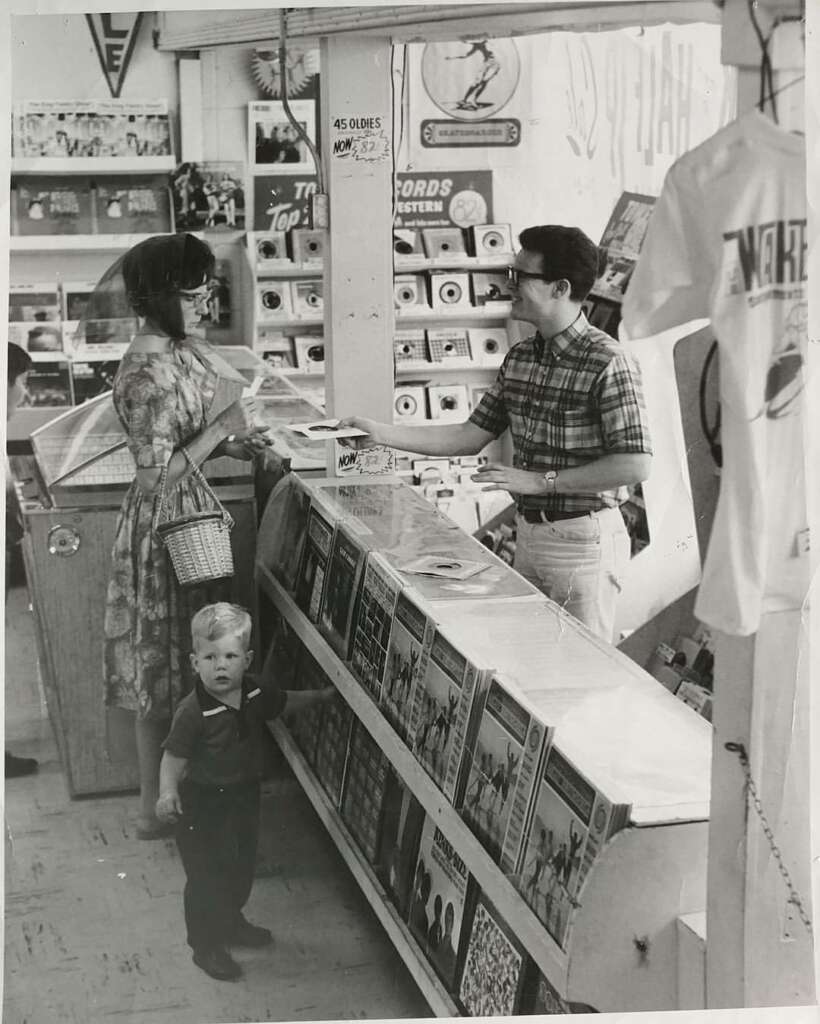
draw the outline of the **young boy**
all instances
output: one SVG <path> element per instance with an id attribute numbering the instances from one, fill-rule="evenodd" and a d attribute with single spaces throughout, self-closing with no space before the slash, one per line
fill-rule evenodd
<path id="1" fill-rule="evenodd" d="M 193 962 L 214 979 L 235 981 L 243 972 L 224 947 L 229 946 L 261 947 L 273 941 L 270 930 L 249 923 L 241 913 L 252 888 L 258 833 L 264 725 L 285 711 L 296 712 L 336 696 L 335 687 L 311 691 L 284 691 L 247 673 L 253 654 L 249 647 L 252 624 L 249 614 L 237 605 L 221 602 L 204 607 L 192 618 L 192 665 L 198 678 L 194 690 L 178 704 L 164 748 L 160 771 L 160 795 L 155 808 L 159 820 L 177 823 L 176 840 L 186 875 L 184 906 L 188 943 L 193 949 Z"/>

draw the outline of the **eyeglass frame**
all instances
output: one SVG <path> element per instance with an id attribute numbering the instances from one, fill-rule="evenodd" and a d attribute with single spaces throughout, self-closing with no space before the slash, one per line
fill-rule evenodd
<path id="1" fill-rule="evenodd" d="M 547 281 L 551 280 L 545 274 L 522 270 L 511 265 L 505 268 L 505 275 L 507 284 L 517 288 L 521 277 L 537 279 Z"/>
<path id="2" fill-rule="evenodd" d="M 188 301 L 195 304 L 200 303 L 207 303 L 211 299 L 214 289 L 211 284 L 200 285 L 198 289 L 178 289 L 177 296 L 182 300 Z"/>

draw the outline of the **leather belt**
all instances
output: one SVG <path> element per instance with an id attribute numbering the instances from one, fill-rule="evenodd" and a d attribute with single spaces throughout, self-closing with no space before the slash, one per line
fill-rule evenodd
<path id="1" fill-rule="evenodd" d="M 590 510 L 586 512 L 576 511 L 557 511 L 551 512 L 540 509 L 524 508 L 517 511 L 527 523 L 536 523 L 553 522 L 570 519 L 581 518 L 590 515 L 592 511 L 600 511 L 598 510 Z"/>

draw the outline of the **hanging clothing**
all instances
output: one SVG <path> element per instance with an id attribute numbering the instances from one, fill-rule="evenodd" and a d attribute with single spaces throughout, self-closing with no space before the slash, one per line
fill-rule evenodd
<path id="1" fill-rule="evenodd" d="M 807 235 L 805 145 L 802 137 L 786 132 L 756 110 L 734 121 L 678 160 L 668 172 L 623 304 L 623 324 L 630 338 L 646 337 L 698 318 L 709 316 L 718 342 L 720 358 L 721 441 L 723 458 L 719 499 L 695 609 L 698 619 L 728 634 L 749 635 L 757 630 L 762 614 L 802 607 L 809 581 L 804 452 L 804 372 L 807 344 Z"/>

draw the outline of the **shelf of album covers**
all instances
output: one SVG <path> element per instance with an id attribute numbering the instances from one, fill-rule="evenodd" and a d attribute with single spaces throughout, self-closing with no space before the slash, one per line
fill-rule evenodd
<path id="1" fill-rule="evenodd" d="M 261 562 L 256 563 L 257 583 L 278 612 L 338 690 L 357 719 L 363 725 L 426 812 L 436 823 L 462 859 L 479 887 L 492 902 L 501 916 L 513 930 L 536 964 L 559 992 L 565 990 L 569 964 L 568 954 L 558 945 L 460 816 L 431 779 L 413 754 L 383 715 L 346 663 L 342 661 L 295 602 L 293 597 Z"/>
<path id="2" fill-rule="evenodd" d="M 116 174 L 131 175 L 143 173 L 155 173 L 172 172 L 176 165 L 175 157 L 166 155 L 152 156 L 132 156 L 124 157 L 15 157 L 11 160 L 11 174 L 41 174 L 45 175 L 60 174 Z"/>
<path id="3" fill-rule="evenodd" d="M 41 252 L 59 250 L 68 252 L 73 251 L 113 251 L 126 250 L 153 235 L 149 234 L 66 234 L 55 235 L 11 235 L 9 239 L 9 248 L 11 252 Z"/>
<path id="4" fill-rule="evenodd" d="M 355 879 L 432 1010 L 438 1016 L 459 1016 L 459 1010 L 422 951 L 417 941 L 362 852 L 330 798 L 325 791 L 285 725 L 281 719 L 268 724 L 270 731 L 321 821 L 334 842 Z"/>

